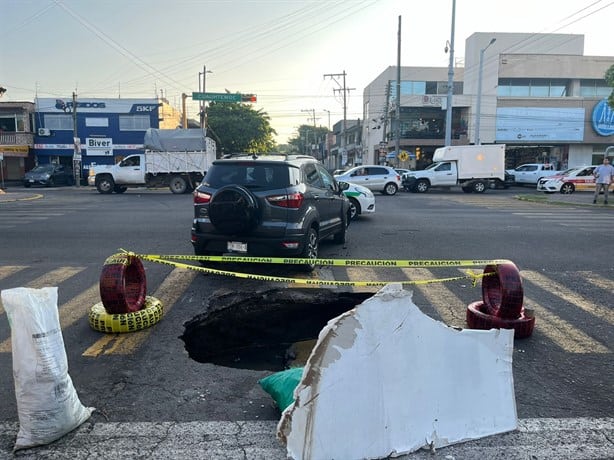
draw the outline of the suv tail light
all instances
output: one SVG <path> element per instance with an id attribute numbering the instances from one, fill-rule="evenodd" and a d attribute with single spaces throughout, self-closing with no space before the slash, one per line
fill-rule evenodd
<path id="1" fill-rule="evenodd" d="M 266 198 L 269 203 L 273 205 L 286 208 L 290 208 L 297 209 L 301 207 L 304 197 L 302 193 L 292 193 L 294 194 L 277 195 L 269 196 Z"/>
<path id="2" fill-rule="evenodd" d="M 205 204 L 209 203 L 211 199 L 211 195 L 207 193 L 197 191 L 193 191 L 193 203 L 194 205 L 201 204 Z"/>

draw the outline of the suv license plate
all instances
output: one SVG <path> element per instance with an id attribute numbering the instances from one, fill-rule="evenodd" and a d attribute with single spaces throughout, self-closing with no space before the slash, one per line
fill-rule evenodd
<path id="1" fill-rule="evenodd" d="M 230 252 L 237 252 L 246 253 L 247 251 L 247 243 L 229 241 L 227 244 L 227 250 Z"/>

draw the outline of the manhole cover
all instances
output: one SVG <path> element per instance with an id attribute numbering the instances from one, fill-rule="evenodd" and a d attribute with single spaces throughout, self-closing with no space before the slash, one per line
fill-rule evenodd
<path id="1" fill-rule="evenodd" d="M 244 369 L 265 370 L 282 370 L 296 357 L 297 351 L 302 349 L 303 357 L 306 343 L 317 338 L 320 331 L 329 320 L 351 309 L 373 295 L 372 293 L 354 293 L 323 289 L 273 289 L 260 292 L 254 292 L 215 294 L 210 298 L 208 312 L 201 314 L 186 323 L 184 332 L 181 338 L 190 357 L 199 362 Z"/>

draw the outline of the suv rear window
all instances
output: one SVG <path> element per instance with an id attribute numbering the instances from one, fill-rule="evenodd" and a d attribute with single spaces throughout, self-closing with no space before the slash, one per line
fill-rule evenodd
<path id="1" fill-rule="evenodd" d="M 204 182 L 207 185 L 214 188 L 219 188 L 231 184 L 241 185 L 251 188 L 284 188 L 289 186 L 289 179 L 288 166 L 284 164 L 268 164 L 266 163 L 254 164 L 254 162 L 245 163 L 235 162 L 225 162 L 222 164 L 214 164 L 207 172 Z"/>

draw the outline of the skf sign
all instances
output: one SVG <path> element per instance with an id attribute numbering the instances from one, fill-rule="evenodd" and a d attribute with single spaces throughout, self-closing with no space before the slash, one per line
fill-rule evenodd
<path id="1" fill-rule="evenodd" d="M 113 142 L 111 138 L 86 138 L 86 148 L 88 156 L 113 156 Z"/>

